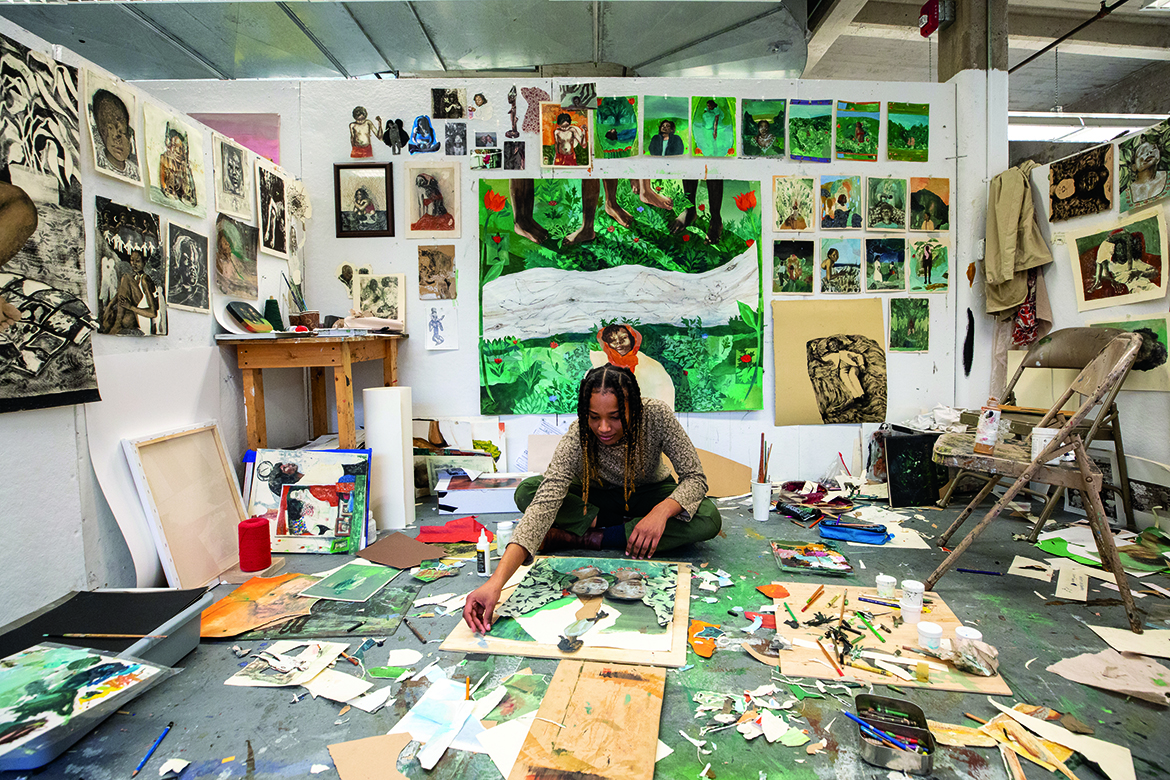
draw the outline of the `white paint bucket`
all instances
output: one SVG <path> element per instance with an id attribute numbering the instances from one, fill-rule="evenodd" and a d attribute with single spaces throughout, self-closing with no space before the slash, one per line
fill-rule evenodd
<path id="1" fill-rule="evenodd" d="M 893 598 L 895 594 L 896 579 L 892 576 L 880 574 L 876 577 L 877 596 L 884 598 Z"/>
<path id="2" fill-rule="evenodd" d="M 923 648 L 935 650 L 939 649 L 941 645 L 941 640 L 943 631 L 941 626 L 935 623 L 927 621 L 919 621 L 917 625 L 919 644 Z"/>
<path id="3" fill-rule="evenodd" d="M 1059 429 L 1051 428 L 1034 428 L 1032 432 L 1031 447 L 1031 457 L 1034 462 L 1040 455 L 1043 451 L 1059 433 Z M 1048 465 L 1057 465 L 1059 462 L 1059 458 L 1053 458 L 1045 462 Z"/>
<path id="4" fill-rule="evenodd" d="M 923 602 L 923 596 L 925 587 L 923 583 L 915 580 L 904 580 L 901 582 L 902 594 L 902 600 L 920 608 Z"/>

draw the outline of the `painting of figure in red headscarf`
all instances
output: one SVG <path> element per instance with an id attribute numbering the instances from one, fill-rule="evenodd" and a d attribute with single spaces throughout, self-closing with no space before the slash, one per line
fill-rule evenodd
<path id="1" fill-rule="evenodd" d="M 656 398 L 665 402 L 674 409 L 675 391 L 673 382 L 661 363 L 641 352 L 642 336 L 639 331 L 626 323 L 614 323 L 599 329 L 597 336 L 602 352 L 592 352 L 590 356 L 594 366 L 609 364 L 627 368 L 634 372 L 643 397 Z"/>

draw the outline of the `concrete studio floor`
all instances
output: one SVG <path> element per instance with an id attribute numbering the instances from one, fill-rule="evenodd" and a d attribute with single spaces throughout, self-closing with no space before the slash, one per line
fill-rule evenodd
<path id="1" fill-rule="evenodd" d="M 185 671 L 126 706 L 35 776 L 91 780 L 126 779 L 169 720 L 176 724 L 140 776 L 157 778 L 158 766 L 171 757 L 192 761 L 182 777 L 246 778 L 337 777 L 326 745 L 386 733 L 418 698 L 423 688 L 399 690 L 396 703 L 372 715 L 355 709 L 339 717 L 340 705 L 322 698 L 292 701 L 303 689 L 229 688 L 222 683 L 240 667 L 227 642 L 205 643 L 181 662 Z M 1064 680 L 1044 668 L 1063 658 L 1107 648 L 1080 620 L 1125 628 L 1124 609 L 1119 605 L 1047 605 L 1034 591 L 1050 596 L 1056 586 L 1015 576 L 988 576 L 950 572 L 935 590 L 963 621 L 972 621 L 1000 651 L 1000 672 L 1015 694 L 999 701 L 1048 705 L 1093 727 L 1096 737 L 1130 747 L 1138 778 L 1170 777 L 1166 738 L 1170 725 L 1167 709 Z M 695 778 L 707 762 L 720 780 L 772 778 L 887 778 L 891 773 L 860 762 L 857 732 L 839 712 L 843 705 L 832 698 L 802 700 L 793 708 L 806 720 L 811 740 L 827 739 L 827 749 L 816 755 L 759 738 L 749 743 L 733 729 L 706 735 L 712 754 L 703 756 L 679 735 L 680 728 L 694 737 L 709 718 L 695 719 L 694 693 L 711 691 L 738 696 L 769 682 L 772 670 L 737 649 L 720 649 L 708 660 L 688 651 L 689 670 L 669 670 L 659 735 L 675 752 L 657 764 L 656 778 Z M 766 523 L 753 522 L 743 500 L 722 501 L 725 536 L 669 557 L 730 572 L 735 585 L 717 592 L 715 605 L 692 599 L 691 616 L 738 630 L 749 621 L 727 613 L 734 605 L 753 610 L 766 601 L 754 587 L 780 578 L 767 542 L 769 538 L 809 540 L 817 535 L 775 515 Z M 423 646 L 404 625 L 382 646 L 366 653 L 367 666 L 381 666 L 389 649 L 412 647 L 424 653 L 418 669 L 436 659 L 454 677 L 490 675 L 483 685 L 493 685 L 523 667 L 551 676 L 557 661 L 443 653 L 437 648 L 460 617 L 411 618 L 431 642 Z M 845 547 L 857 573 L 848 579 L 819 578 L 827 584 L 872 587 L 878 573 L 924 580 L 944 557 L 942 551 Z M 901 694 L 879 685 L 873 693 L 912 700 L 933 720 L 972 726 L 964 711 L 989 719 L 996 712 L 982 695 L 904 688 Z M 1045 556 L 1010 536 L 1027 530 L 1022 520 L 998 519 L 962 560 L 965 567 L 1006 571 L 1014 555 Z M 995 748 L 938 748 L 932 777 L 999 780 L 1007 775 Z M 487 756 L 449 751 L 432 772 L 424 772 L 416 762 L 401 769 L 411 778 L 498 778 L 498 772 Z M 480 583 L 469 564 L 456 576 L 422 586 L 420 595 L 466 592 Z M 961 508 L 956 504 L 945 511 L 913 510 L 927 519 L 906 524 L 932 537 L 940 534 Z M 290 556 L 286 571 L 319 571 L 342 561 L 321 556 Z M 1067 765 L 1082 780 L 1105 777 L 1096 767 L 1074 756 Z M 420 506 L 416 525 L 440 522 L 433 502 Z M 1117 594 L 1090 584 L 1089 599 L 1107 599 Z M 1041 768 L 1023 761 L 1028 779 L 1047 776 Z M 1139 599 L 1143 609 L 1166 605 L 1160 597 Z M 514 516 L 480 516 L 485 525 Z M 225 596 L 234 586 L 220 585 L 215 595 Z"/>

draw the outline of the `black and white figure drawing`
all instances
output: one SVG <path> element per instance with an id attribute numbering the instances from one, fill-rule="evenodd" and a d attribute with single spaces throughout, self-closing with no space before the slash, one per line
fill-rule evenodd
<path id="1" fill-rule="evenodd" d="M 285 259 L 289 258 L 288 235 L 288 211 L 286 177 L 283 171 L 265 159 L 257 157 L 256 163 L 257 197 L 257 211 L 259 220 L 260 240 L 260 251 Z"/>
<path id="2" fill-rule="evenodd" d="M 354 309 L 362 316 L 368 316 L 401 322 L 405 321 L 405 295 L 406 287 L 404 274 L 389 274 L 387 275 L 357 275 L 353 277 Z"/>
<path id="3" fill-rule="evenodd" d="M 112 80 L 92 71 L 86 71 L 85 83 L 87 115 L 96 171 L 108 176 L 137 185 L 142 184 L 138 146 L 137 118 L 138 114 L 136 97 L 133 92 Z"/>
<path id="4" fill-rule="evenodd" d="M 826 424 L 841 423 L 880 422 L 885 420 L 887 401 L 887 373 L 885 353 L 880 343 L 862 335 L 837 334 L 828 337 L 813 339 L 806 343 L 807 367 L 822 420 Z"/>
<path id="5" fill-rule="evenodd" d="M 167 278 L 166 293 L 167 305 L 173 308 L 205 313 L 209 311 L 208 240 L 206 236 L 195 233 L 171 222 L 168 226 Z"/>
<path id="6" fill-rule="evenodd" d="M 526 161 L 524 141 L 504 141 L 503 166 L 505 170 L 524 170 Z"/>
<path id="7" fill-rule="evenodd" d="M 444 153 L 449 156 L 463 156 L 467 154 L 467 137 L 466 124 L 462 122 L 447 122 L 445 125 L 445 140 Z"/>
<path id="8" fill-rule="evenodd" d="M 419 299 L 455 299 L 457 295 L 455 267 L 455 245 L 418 246 L 419 276 Z"/>
<path id="9" fill-rule="evenodd" d="M 182 118 L 148 102 L 143 103 L 143 139 L 149 199 L 154 203 L 201 217 L 206 216 L 207 206 L 203 144 L 204 131 L 202 127 L 189 124 Z"/>
<path id="10" fill-rule="evenodd" d="M 213 133 L 213 185 L 216 209 L 221 213 L 247 221 L 254 220 L 253 175 L 252 153 L 232 140 L 218 133 Z"/>
<path id="11" fill-rule="evenodd" d="M 410 135 L 405 129 L 403 119 L 393 119 L 387 118 L 381 137 L 382 142 L 389 147 L 394 155 L 401 154 L 402 149 L 406 147 L 410 139 Z M 380 124 L 382 120 L 379 115 L 375 120 Z"/>
<path id="12" fill-rule="evenodd" d="M 1087 451 L 1088 456 L 1097 466 L 1101 472 L 1102 482 L 1106 484 L 1116 484 L 1117 465 L 1117 455 L 1112 449 L 1089 447 Z M 1112 524 L 1118 523 L 1118 503 L 1116 490 L 1101 490 L 1101 499 L 1108 521 Z M 1065 492 L 1064 510 L 1083 516 L 1087 516 L 1083 497 L 1080 491 L 1070 490 Z"/>
<path id="13" fill-rule="evenodd" d="M 453 350 L 458 349 L 457 311 L 453 302 L 449 301 L 428 301 L 425 305 L 426 323 L 425 349 L 430 350 Z"/>
<path id="14" fill-rule="evenodd" d="M 596 83 L 590 82 L 560 86 L 560 107 L 593 110 L 597 108 L 597 98 Z"/>
<path id="15" fill-rule="evenodd" d="M 440 88 L 431 89 L 432 97 L 432 117 L 438 119 L 465 119 L 466 95 L 466 89 Z"/>
<path id="16" fill-rule="evenodd" d="M 98 241 L 96 249 L 99 269 L 99 311 L 100 333 L 111 335 L 142 336 L 167 335 L 168 323 L 165 296 L 165 267 L 161 242 L 160 221 L 158 215 L 121 205 L 99 196 L 95 200 L 95 217 Z"/>

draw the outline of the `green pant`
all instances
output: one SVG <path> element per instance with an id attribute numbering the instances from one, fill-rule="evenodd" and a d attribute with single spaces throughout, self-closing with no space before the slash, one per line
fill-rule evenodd
<path id="1" fill-rule="evenodd" d="M 582 498 L 582 485 L 579 480 L 574 480 L 554 520 L 554 526 L 577 535 L 583 535 L 588 532 L 595 518 L 599 527 L 623 524 L 627 540 L 639 521 L 664 499 L 669 498 L 678 485 L 672 477 L 660 482 L 636 487 L 628 502 L 628 510 L 622 487 L 590 487 L 588 505 Z M 711 539 L 719 533 L 722 523 L 720 512 L 709 498 L 704 498 L 689 522 L 673 518 L 668 521 L 657 547 L 659 551 L 669 550 L 690 543 Z M 515 494 L 516 505 L 522 511 L 527 509 L 543 480 L 541 475 L 526 478 L 517 488 Z"/>

